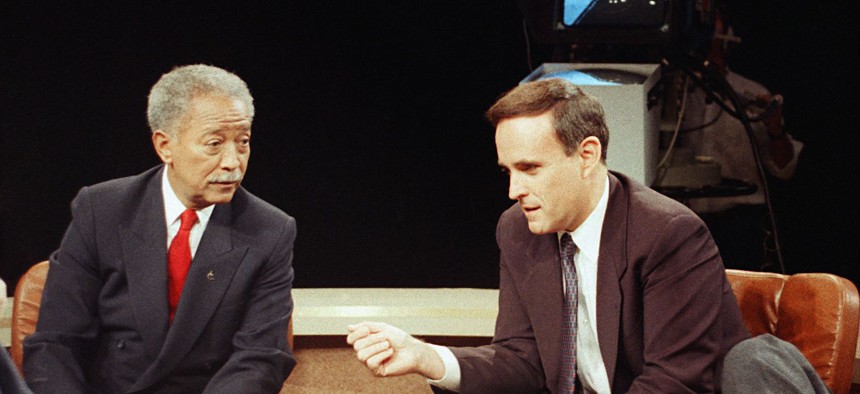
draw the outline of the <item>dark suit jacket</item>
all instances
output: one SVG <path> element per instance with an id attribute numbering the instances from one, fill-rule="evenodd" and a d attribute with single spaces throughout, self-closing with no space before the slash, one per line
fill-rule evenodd
<path id="1" fill-rule="evenodd" d="M 687 208 L 620 174 L 610 172 L 608 205 L 602 230 L 597 276 L 597 321 L 599 345 L 613 392 L 681 393 L 718 391 L 722 359 L 731 347 L 748 336 L 717 249 L 702 221 Z M 545 391 L 557 392 L 561 349 L 562 299 L 561 265 L 556 234 L 537 236 L 530 232 L 520 206 L 516 204 L 502 215 L 497 230 L 497 241 L 501 249 L 499 311 L 493 344 L 477 348 L 452 348 L 462 369 L 461 393 L 525 393 Z"/>
<path id="2" fill-rule="evenodd" d="M 72 220 L 58 251 L 52 255 L 36 333 L 24 340 L 24 366 L 26 381 L 37 392 L 89 393 L 170 392 L 276 393 L 296 363 L 286 343 L 287 326 L 292 310 L 291 288 L 293 279 L 292 258 L 296 229 L 294 219 L 240 188 L 229 204 L 216 205 L 192 262 L 173 325 L 168 327 L 166 227 L 161 189 L 161 166 L 141 174 L 83 188 L 72 203 Z"/>

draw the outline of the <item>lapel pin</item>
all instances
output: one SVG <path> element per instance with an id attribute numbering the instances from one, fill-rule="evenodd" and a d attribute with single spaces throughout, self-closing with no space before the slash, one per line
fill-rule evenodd
<path id="1" fill-rule="evenodd" d="M 213 281 L 215 278 L 213 271 L 209 271 L 207 275 L 207 279 L 211 281 Z"/>

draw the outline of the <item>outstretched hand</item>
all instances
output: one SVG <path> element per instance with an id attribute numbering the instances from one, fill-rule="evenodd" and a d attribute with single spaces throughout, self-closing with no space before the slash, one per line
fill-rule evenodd
<path id="1" fill-rule="evenodd" d="M 411 373 L 419 373 L 430 379 L 441 379 L 445 374 L 444 365 L 440 357 L 428 344 L 413 337 L 401 329 L 384 323 L 372 322 L 364 322 L 348 326 L 347 343 L 353 346 L 357 357 L 374 375 L 382 377 L 389 376 L 396 376 Z"/>

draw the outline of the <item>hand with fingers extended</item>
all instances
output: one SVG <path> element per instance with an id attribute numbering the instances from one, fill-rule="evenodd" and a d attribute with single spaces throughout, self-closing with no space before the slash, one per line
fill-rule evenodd
<path id="1" fill-rule="evenodd" d="M 374 375 L 382 377 L 403 375 L 410 373 L 418 373 L 430 379 L 441 379 L 445 373 L 445 367 L 437 352 L 428 344 L 413 337 L 401 329 L 384 323 L 372 322 L 363 322 L 348 326 L 347 343 L 353 346 L 357 357 Z"/>

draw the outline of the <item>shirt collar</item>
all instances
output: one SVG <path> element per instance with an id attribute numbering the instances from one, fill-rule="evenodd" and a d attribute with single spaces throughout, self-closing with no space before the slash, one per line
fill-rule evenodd
<path id="1" fill-rule="evenodd" d="M 609 183 L 607 174 L 607 179 L 601 196 L 595 208 L 581 225 L 570 234 L 579 251 L 592 261 L 596 262 L 599 255 L 601 232 L 608 203 Z"/>
<path id="2" fill-rule="evenodd" d="M 167 177 L 167 167 L 165 166 L 162 173 L 162 192 L 164 204 L 165 222 L 168 227 L 173 223 L 178 220 L 182 213 L 186 208 L 176 195 Z M 198 223 L 205 228 L 214 209 L 214 205 L 210 205 L 200 210 L 195 210 L 198 217 Z"/>

